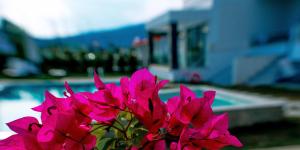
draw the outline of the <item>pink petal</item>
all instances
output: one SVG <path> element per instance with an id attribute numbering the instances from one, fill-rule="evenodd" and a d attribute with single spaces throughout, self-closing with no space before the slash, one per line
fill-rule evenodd
<path id="1" fill-rule="evenodd" d="M 185 99 L 189 97 L 193 98 L 196 97 L 196 94 L 191 90 L 187 87 L 183 85 L 180 85 L 180 95 L 181 99 L 185 100 Z"/>
<path id="2" fill-rule="evenodd" d="M 152 92 L 155 88 L 155 77 L 146 69 L 141 69 L 137 71 L 136 71 L 131 77 L 129 84 L 129 89 L 131 96 L 136 97 L 136 96 L 140 96 L 147 97 L 148 100 L 148 98 L 152 93 Z"/>
<path id="3" fill-rule="evenodd" d="M 158 89 L 160 89 L 164 87 L 165 85 L 169 83 L 169 80 L 163 80 L 159 82 L 158 85 Z"/>
<path id="4" fill-rule="evenodd" d="M 43 110 L 43 105 L 40 105 L 32 108 L 31 109 L 35 111 L 40 112 Z"/>
<path id="5" fill-rule="evenodd" d="M 226 131 L 228 129 L 229 123 L 229 118 L 227 113 L 223 113 L 225 114 L 218 115 L 215 117 L 214 118 L 212 122 L 213 122 L 213 124 L 217 130 L 224 131 Z"/>
<path id="6" fill-rule="evenodd" d="M 155 83 L 155 76 L 153 76 L 146 68 L 142 68 L 144 69 L 141 69 L 137 71 L 132 74 L 131 79 L 133 82 L 144 80 L 147 80 L 152 82 Z"/>
<path id="7" fill-rule="evenodd" d="M 40 142 L 48 142 L 52 141 L 55 137 L 55 132 L 53 128 L 47 126 L 43 126 L 39 132 L 37 136 L 37 140 Z"/>
<path id="8" fill-rule="evenodd" d="M 179 145 L 175 142 L 172 142 L 170 145 L 170 150 L 177 150 L 177 145 Z"/>
<path id="9" fill-rule="evenodd" d="M 175 97 L 168 99 L 167 104 L 168 113 L 171 115 L 172 114 L 176 111 L 179 106 L 180 98 L 178 97 Z"/>
<path id="10" fill-rule="evenodd" d="M 200 101 L 199 102 L 201 106 L 195 116 L 193 116 L 193 120 L 191 122 L 195 128 L 199 128 L 203 126 L 207 121 L 213 117 L 214 117 L 213 111 L 211 105 L 211 103 L 205 99 L 203 98 L 201 98 L 196 100 Z"/>
<path id="11" fill-rule="evenodd" d="M 105 89 L 105 85 L 96 72 L 95 70 L 94 72 L 94 80 L 96 88 L 99 90 Z"/>
<path id="12" fill-rule="evenodd" d="M 74 93 L 67 81 L 66 80 L 64 84 L 67 91 L 70 95 L 73 95 Z"/>
<path id="13" fill-rule="evenodd" d="M 81 93 L 76 93 L 78 94 L 74 94 L 73 104 L 75 105 L 76 109 L 80 109 L 78 110 L 86 115 L 91 112 L 92 108 L 92 107 L 89 100 L 88 99 L 87 95 L 88 95 L 87 93 L 83 94 Z"/>
<path id="14" fill-rule="evenodd" d="M 128 93 L 129 91 L 128 92 L 129 88 L 129 78 L 127 77 L 122 77 L 120 80 L 121 90 L 122 88 L 123 93 Z"/>
<path id="15" fill-rule="evenodd" d="M 25 147 L 22 136 L 21 136 L 17 134 L 15 135 L 13 135 L 5 139 L 1 140 L 0 141 L 0 149 L 3 150 L 25 150 Z"/>
<path id="16" fill-rule="evenodd" d="M 165 140 L 158 140 L 160 141 L 156 142 L 153 150 L 166 150 L 167 148 L 166 149 L 166 144 Z"/>
<path id="17" fill-rule="evenodd" d="M 7 123 L 7 124 L 9 128 L 17 133 L 23 134 L 31 131 L 36 128 L 39 123 L 37 119 L 33 117 L 24 117 L 19 119 L 18 119 L 14 121 Z"/>
<path id="18" fill-rule="evenodd" d="M 215 91 L 205 91 L 204 93 L 204 97 L 208 102 L 209 100 L 209 104 L 212 105 L 213 102 L 215 97 L 216 93 Z"/>
<path id="19" fill-rule="evenodd" d="M 45 97 L 45 101 L 40 105 L 33 108 L 31 109 L 38 112 L 42 112 L 45 106 L 46 108 L 46 104 L 47 105 L 49 100 L 52 101 L 50 100 L 54 98 L 52 97 L 56 98 L 48 91 L 45 91 L 44 95 Z"/>
<path id="20" fill-rule="evenodd" d="M 230 140 L 229 144 L 236 147 L 243 147 L 243 144 L 234 136 L 230 135 L 228 138 L 229 142 Z"/>
<path id="21" fill-rule="evenodd" d="M 85 145 L 86 149 L 94 149 L 94 148 L 96 144 L 97 139 L 96 136 L 90 135 L 87 137 L 86 137 L 84 141 L 83 141 Z"/>

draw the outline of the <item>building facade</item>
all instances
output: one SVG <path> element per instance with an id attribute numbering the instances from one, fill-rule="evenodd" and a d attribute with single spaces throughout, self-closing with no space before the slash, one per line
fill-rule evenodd
<path id="1" fill-rule="evenodd" d="M 3 52 L 19 58 L 27 60 L 37 64 L 41 62 L 41 56 L 37 47 L 32 37 L 29 36 L 27 32 L 20 27 L 16 25 L 8 20 L 3 18 L 1 19 L 0 17 L 0 36 L 1 34 L 0 41 L 0 53 Z"/>
<path id="2" fill-rule="evenodd" d="M 193 81 L 195 77 L 204 81 L 225 85 L 240 84 L 272 84 L 286 78 L 291 78 L 299 73 L 300 51 L 299 47 L 300 7 L 300 1 L 294 0 L 242 0 L 184 0 L 184 6 L 183 10 L 177 11 L 171 11 L 161 15 L 148 22 L 146 26 L 149 34 L 149 38 L 150 70 L 162 77 L 178 81 Z M 157 41 L 152 40 L 158 36 L 163 40 Z M 164 63 L 159 62 L 163 58 Z"/>

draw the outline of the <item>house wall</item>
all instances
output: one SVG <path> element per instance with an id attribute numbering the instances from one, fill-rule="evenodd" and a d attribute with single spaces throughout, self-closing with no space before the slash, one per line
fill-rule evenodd
<path id="1" fill-rule="evenodd" d="M 243 72 L 243 68 L 252 68 L 251 63 L 244 63 L 240 65 L 244 67 L 239 70 L 231 65 L 233 65 L 234 60 L 244 55 L 247 51 L 251 51 L 253 42 L 258 39 L 265 39 L 282 34 L 283 33 L 288 35 L 292 24 L 299 9 L 291 10 L 292 6 L 298 8 L 300 5 L 294 6 L 294 1 L 266 0 L 215 0 L 212 10 L 211 18 L 209 24 L 209 33 L 207 39 L 207 66 L 204 68 L 200 68 L 201 72 L 204 72 L 209 75 L 208 78 L 210 82 L 219 81 L 219 79 L 221 74 L 230 74 L 231 69 L 227 69 L 230 65 L 234 68 L 232 70 L 236 72 Z M 232 81 L 233 84 L 245 75 L 236 76 L 239 74 L 232 72 L 232 76 L 227 76 L 227 81 Z M 217 72 L 213 74 L 219 74 L 211 77 L 212 72 Z M 219 53 L 223 55 L 215 55 Z M 291 14 L 294 14 L 293 18 Z M 261 65 L 259 62 L 257 65 Z M 221 66 L 216 66 L 216 64 Z"/>
<path id="2" fill-rule="evenodd" d="M 233 66 L 234 70 L 233 71 L 233 83 L 236 84 L 244 84 L 248 82 L 249 80 L 257 75 L 257 73 L 262 71 L 273 62 L 276 58 L 276 56 L 255 56 L 253 57 L 240 57 L 234 61 Z"/>
<path id="3" fill-rule="evenodd" d="M 291 28 L 295 24 L 300 21 L 300 0 L 220 0 L 184 0 L 184 9 L 207 8 L 207 4 L 211 2 L 211 8 L 204 23 L 208 23 L 209 29 L 207 38 L 206 59 L 205 66 L 197 68 L 192 68 L 186 65 L 186 55 L 180 55 L 186 53 L 187 49 L 185 43 L 184 38 L 180 38 L 179 47 L 179 61 L 181 65 L 180 68 L 185 71 L 198 71 L 201 75 L 201 79 L 215 83 L 222 84 L 246 83 L 248 79 L 242 78 L 244 69 L 251 67 L 251 61 L 258 59 L 262 60 L 265 58 L 254 58 L 257 56 L 252 56 L 253 58 L 245 60 L 242 59 L 238 61 L 238 66 L 234 66 L 234 60 L 242 57 L 254 48 L 269 44 L 267 40 L 271 37 L 282 35 L 286 35 L 287 39 Z M 250 77 L 256 77 L 253 73 L 261 71 L 258 71 L 265 68 L 259 67 L 261 69 L 252 69 L 252 72 L 247 72 Z M 188 25 L 181 28 L 180 33 L 185 33 L 187 29 L 192 26 Z M 254 42 L 256 41 L 262 41 L 261 45 Z M 274 74 L 263 73 L 270 75 L 277 76 Z M 200 16 L 199 19 L 195 18 L 195 20 L 201 20 Z M 257 65 L 262 65 L 262 63 L 257 63 Z M 260 81 L 264 80 L 262 77 Z M 179 24 L 183 24 L 180 21 Z"/>
<path id="4" fill-rule="evenodd" d="M 208 50 L 211 51 L 245 50 L 249 48 L 253 39 L 261 37 L 261 38 L 280 33 L 289 31 L 289 26 L 287 24 L 287 7 L 282 4 L 282 2 L 276 2 L 269 0 L 242 0 L 244 1 L 236 0 L 215 0 L 212 12 L 212 16 L 210 24 L 210 33 L 208 39 Z"/>
<path id="5" fill-rule="evenodd" d="M 294 4 L 292 5 L 289 20 L 289 24 L 293 26 L 293 28 L 291 32 L 292 39 L 290 40 L 293 42 L 291 46 L 291 51 L 289 56 L 290 60 L 296 62 L 300 62 L 300 7 L 300 1 L 298 0 L 299 1 L 294 1 Z"/>
<path id="6" fill-rule="evenodd" d="M 298 24 L 300 23 L 300 1 L 298 0 L 292 0 L 294 1 L 290 2 L 291 4 L 289 10 L 290 8 L 288 20 L 289 25 L 293 25 Z"/>

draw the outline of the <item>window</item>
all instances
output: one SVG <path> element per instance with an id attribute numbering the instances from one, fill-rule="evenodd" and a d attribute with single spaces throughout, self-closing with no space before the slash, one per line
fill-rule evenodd
<path id="1" fill-rule="evenodd" d="M 169 65 L 170 63 L 170 51 L 168 37 L 166 36 L 156 36 L 158 37 L 154 37 L 154 47 L 153 56 L 154 62 L 152 63 L 163 65 Z"/>
<path id="2" fill-rule="evenodd" d="M 298 24 L 296 28 L 296 40 L 300 41 L 300 24 Z"/>
<path id="3" fill-rule="evenodd" d="M 205 25 L 202 25 L 198 26 L 188 29 L 187 34 L 187 66 L 190 67 L 194 68 L 197 67 L 201 67 L 205 65 L 205 54 L 206 40 L 206 36 L 208 31 L 208 27 L 205 23 Z"/>

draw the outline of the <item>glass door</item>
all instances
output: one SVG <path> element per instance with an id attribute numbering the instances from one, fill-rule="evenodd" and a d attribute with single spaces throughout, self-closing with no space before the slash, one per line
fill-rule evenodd
<path id="1" fill-rule="evenodd" d="M 207 30 L 207 25 L 205 24 L 206 25 L 201 25 L 190 28 L 187 31 L 187 66 L 193 68 L 199 67 L 203 67 L 205 64 L 205 54 L 206 42 Z"/>

